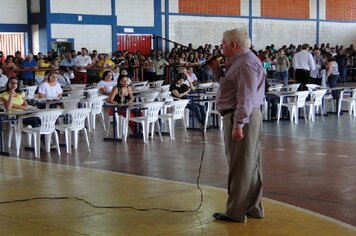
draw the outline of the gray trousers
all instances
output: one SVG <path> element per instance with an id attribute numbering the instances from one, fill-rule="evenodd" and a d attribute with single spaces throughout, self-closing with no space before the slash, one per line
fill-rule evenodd
<path id="1" fill-rule="evenodd" d="M 249 119 L 249 123 L 244 125 L 243 130 L 244 134 L 244 138 L 239 141 L 232 140 L 233 120 L 233 113 L 226 114 L 223 119 L 224 131 L 225 149 L 229 164 L 228 183 L 228 198 L 226 215 L 233 219 L 240 221 L 244 221 L 246 214 L 256 217 L 263 217 L 264 215 L 262 203 L 262 166 L 260 148 L 260 142 L 262 123 L 262 116 L 260 108 L 254 108 Z"/>

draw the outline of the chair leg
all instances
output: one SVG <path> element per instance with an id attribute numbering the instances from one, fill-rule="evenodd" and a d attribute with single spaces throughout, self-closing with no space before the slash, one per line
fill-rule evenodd
<path id="1" fill-rule="evenodd" d="M 17 130 L 16 134 L 15 132 L 16 137 L 15 139 L 16 143 L 15 141 L 16 145 L 16 155 L 19 156 L 21 141 L 22 137 L 22 133 Z"/>
<path id="2" fill-rule="evenodd" d="M 101 117 L 104 130 L 106 133 L 106 127 L 105 122 L 104 115 L 102 112 L 100 115 Z"/>
<path id="3" fill-rule="evenodd" d="M 51 138 L 51 134 L 46 134 L 45 137 L 45 149 L 47 153 L 50 152 Z"/>
<path id="4" fill-rule="evenodd" d="M 158 131 L 160 140 L 161 140 L 162 143 L 163 141 L 162 135 L 161 132 L 160 125 L 158 120 L 155 121 L 157 122 L 155 122 L 157 126 Z M 153 124 L 152 124 L 153 126 L 155 125 Z"/>
<path id="5" fill-rule="evenodd" d="M 57 131 L 54 131 L 55 138 L 57 150 L 58 155 L 61 155 L 59 143 L 59 139 Z"/>
<path id="6" fill-rule="evenodd" d="M 35 153 L 35 157 L 38 158 L 40 157 L 40 137 L 41 137 L 39 133 L 35 132 L 36 133 L 33 133 Z"/>
<path id="7" fill-rule="evenodd" d="M 92 131 L 94 131 L 96 127 L 96 115 L 92 115 L 91 118 L 91 127 Z"/>
<path id="8" fill-rule="evenodd" d="M 172 119 L 168 118 L 168 124 L 170 136 L 171 141 L 172 140 L 174 140 L 174 135 L 173 124 L 171 124 L 175 121 L 172 122 Z"/>
<path id="9" fill-rule="evenodd" d="M 186 124 L 183 116 L 182 123 L 185 134 L 185 137 L 188 138 L 188 134 L 187 129 L 185 124 Z"/>
<path id="10" fill-rule="evenodd" d="M 154 130 L 155 122 L 153 123 L 149 123 L 150 130 L 151 134 L 151 139 L 153 139 L 154 134 Z"/>
<path id="11" fill-rule="evenodd" d="M 74 142 L 74 148 L 75 150 L 78 149 L 78 130 L 73 130 Z"/>
<path id="12" fill-rule="evenodd" d="M 281 105 L 278 105 L 277 112 L 277 124 L 279 122 L 281 114 Z"/>
<path id="13" fill-rule="evenodd" d="M 71 131 L 68 129 L 66 129 L 65 132 L 66 148 L 67 153 L 71 153 Z"/>
<path id="14" fill-rule="evenodd" d="M 11 148 L 11 145 L 13 133 L 13 129 L 15 129 L 15 125 L 14 127 L 10 122 L 9 132 L 8 137 L 8 148 Z"/>
<path id="15" fill-rule="evenodd" d="M 88 148 L 88 152 L 90 152 L 90 145 L 88 135 L 87 129 L 84 127 L 83 129 L 85 133 L 85 136 Z"/>
<path id="16" fill-rule="evenodd" d="M 337 116 L 340 116 L 341 109 L 342 99 L 339 99 L 338 106 Z"/>
<path id="17" fill-rule="evenodd" d="M 148 121 L 144 121 L 140 124 L 142 124 L 143 134 L 143 138 L 145 143 L 149 142 L 148 141 L 149 125 Z"/>

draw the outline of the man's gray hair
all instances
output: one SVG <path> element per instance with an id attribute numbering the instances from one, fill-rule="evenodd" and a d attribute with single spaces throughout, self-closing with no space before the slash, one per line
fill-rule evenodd
<path id="1" fill-rule="evenodd" d="M 235 42 L 241 48 L 249 48 L 251 45 L 251 41 L 248 34 L 247 30 L 246 30 L 242 28 L 238 28 L 230 30 L 224 32 L 223 34 L 223 38 L 227 43 L 231 43 Z"/>

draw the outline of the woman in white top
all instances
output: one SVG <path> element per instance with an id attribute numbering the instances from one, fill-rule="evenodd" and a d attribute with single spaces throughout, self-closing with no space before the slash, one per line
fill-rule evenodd
<path id="1" fill-rule="evenodd" d="M 104 95 L 108 95 L 110 94 L 112 90 L 117 84 L 114 80 L 113 82 L 113 72 L 109 70 L 108 70 L 103 73 L 102 79 L 98 84 L 98 88 L 100 93 Z"/>
<path id="2" fill-rule="evenodd" d="M 45 82 L 41 83 L 39 87 L 38 88 L 38 97 L 41 98 L 50 98 L 48 99 L 62 97 L 63 91 L 59 83 L 58 84 L 59 73 L 56 71 L 50 71 L 46 77 L 45 75 Z"/>
<path id="3" fill-rule="evenodd" d="M 192 67 L 188 67 L 187 72 L 187 79 L 191 84 L 196 85 L 197 85 L 198 80 L 197 77 L 193 71 L 193 68 Z M 187 85 L 189 85 L 188 83 Z"/>

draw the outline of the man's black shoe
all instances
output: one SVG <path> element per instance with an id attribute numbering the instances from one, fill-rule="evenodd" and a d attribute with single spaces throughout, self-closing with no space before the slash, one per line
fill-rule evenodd
<path id="1" fill-rule="evenodd" d="M 245 223 L 246 219 L 245 217 L 245 219 L 241 221 L 233 219 L 229 217 L 223 213 L 214 213 L 213 216 L 216 220 L 231 222 Z"/>

